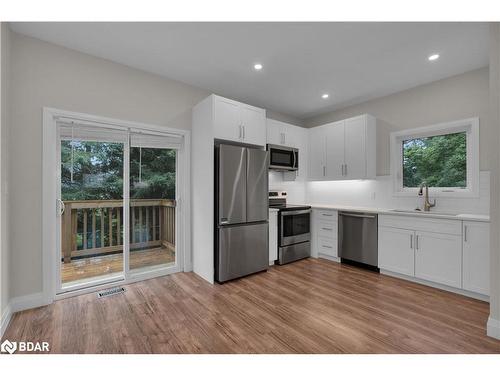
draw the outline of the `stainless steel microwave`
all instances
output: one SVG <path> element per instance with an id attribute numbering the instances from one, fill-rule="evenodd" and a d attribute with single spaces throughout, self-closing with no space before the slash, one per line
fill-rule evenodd
<path id="1" fill-rule="evenodd" d="M 298 154 L 299 150 L 295 148 L 280 145 L 268 144 L 267 149 L 269 152 L 269 169 L 281 170 L 290 171 L 294 171 L 298 170 L 299 162 L 299 156 Z"/>

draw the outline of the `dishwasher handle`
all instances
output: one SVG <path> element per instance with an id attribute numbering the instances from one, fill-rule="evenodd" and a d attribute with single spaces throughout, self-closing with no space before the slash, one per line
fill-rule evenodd
<path id="1" fill-rule="evenodd" d="M 364 218 L 374 219 L 377 217 L 374 215 L 360 214 L 346 213 L 342 212 L 338 215 L 349 217 Z"/>

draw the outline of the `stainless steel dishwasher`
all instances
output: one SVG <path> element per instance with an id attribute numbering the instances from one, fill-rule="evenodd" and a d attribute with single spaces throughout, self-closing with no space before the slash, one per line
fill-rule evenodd
<path id="1" fill-rule="evenodd" d="M 378 270 L 378 218 L 377 214 L 362 212 L 353 212 L 341 211 L 339 214 L 338 239 L 339 237 L 339 255 L 342 261 L 348 261 L 367 266 Z"/>

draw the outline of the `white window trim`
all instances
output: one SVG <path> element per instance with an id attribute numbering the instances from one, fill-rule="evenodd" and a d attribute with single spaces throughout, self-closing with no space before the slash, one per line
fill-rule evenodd
<path id="1" fill-rule="evenodd" d="M 393 192 L 394 196 L 416 196 L 418 192 L 418 188 L 403 188 L 402 153 L 402 141 L 414 138 L 449 134 L 464 131 L 466 132 L 467 151 L 467 188 L 463 189 L 455 188 L 433 187 L 429 187 L 429 192 L 435 197 L 470 198 L 479 196 L 479 117 L 466 119 L 394 132 L 390 133 L 390 167 L 393 184 Z"/>

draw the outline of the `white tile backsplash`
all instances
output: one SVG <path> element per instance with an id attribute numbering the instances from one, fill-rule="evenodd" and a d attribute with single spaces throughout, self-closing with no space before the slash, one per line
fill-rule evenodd
<path id="1" fill-rule="evenodd" d="M 287 191 L 288 195 L 287 202 L 289 203 L 304 204 L 306 200 L 306 183 L 303 181 L 284 181 L 283 176 L 283 172 L 275 171 L 269 171 L 269 190 L 282 190 Z"/>
<path id="2" fill-rule="evenodd" d="M 379 176 L 374 180 L 336 181 L 306 182 L 306 189 L 305 202 L 312 204 L 326 204 L 368 207 L 404 209 L 414 209 L 417 205 L 418 197 L 397 197 L 393 195 L 392 180 L 388 174 L 387 176 Z M 437 204 L 434 210 L 456 213 L 465 213 L 489 215 L 490 191 L 490 171 L 482 171 L 480 174 L 480 193 L 478 198 L 454 198 L 438 197 L 436 200 Z"/>

